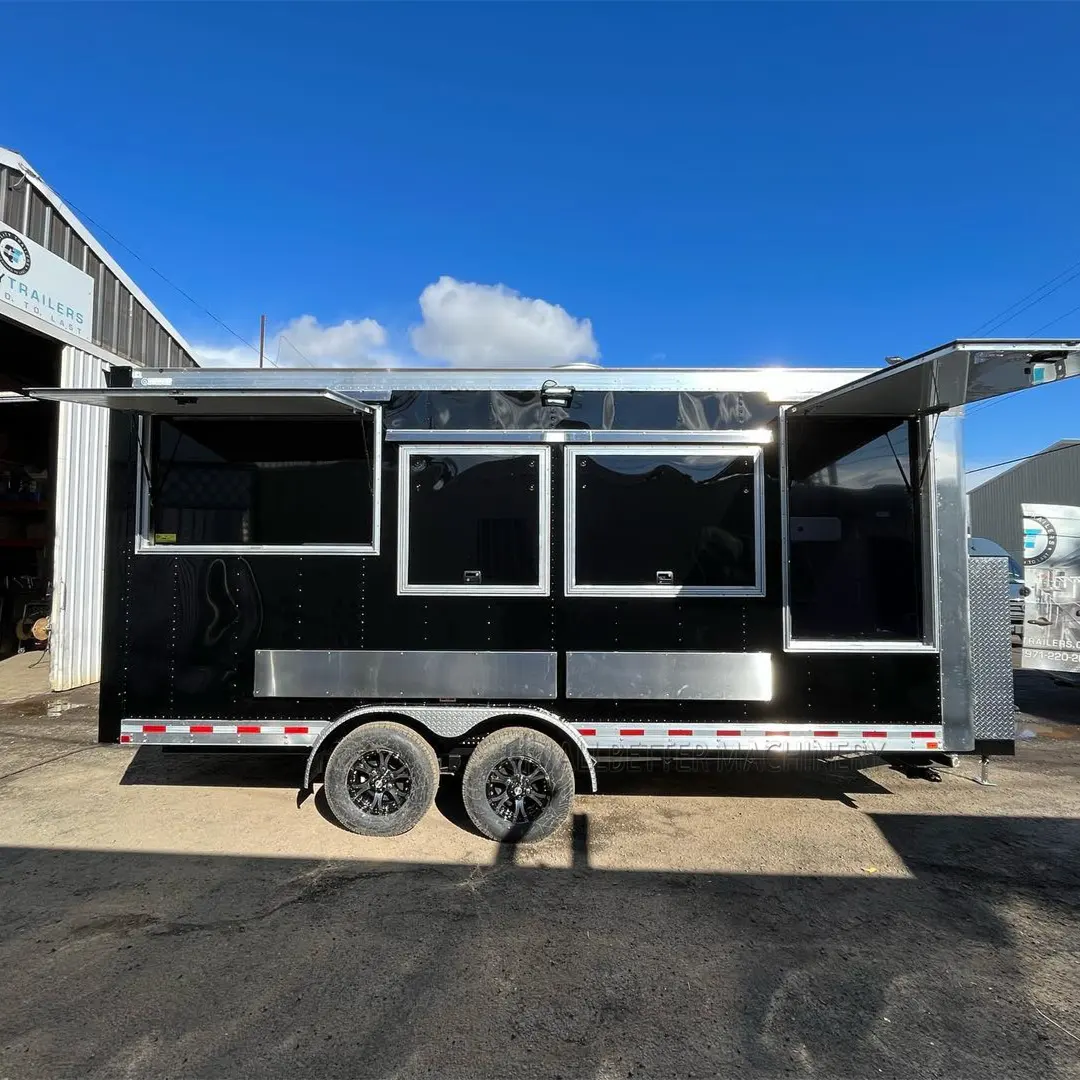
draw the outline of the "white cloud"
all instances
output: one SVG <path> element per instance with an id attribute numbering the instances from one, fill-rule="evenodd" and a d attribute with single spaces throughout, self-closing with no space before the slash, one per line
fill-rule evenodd
<path id="1" fill-rule="evenodd" d="M 391 349 L 387 329 L 373 318 L 351 319 L 325 327 L 311 314 L 300 315 L 269 335 L 266 344 L 267 365 L 286 367 L 386 367 L 427 362 L 475 367 L 541 367 L 596 360 L 600 356 L 590 320 L 573 318 L 563 307 L 544 300 L 527 298 L 503 285 L 469 284 L 444 275 L 424 289 L 418 300 L 423 321 L 408 331 L 413 351 Z M 195 347 L 198 359 L 205 366 L 255 367 L 258 362 L 257 342 L 250 347 L 241 344 L 225 346 L 205 345 Z"/>
<path id="2" fill-rule="evenodd" d="M 506 286 L 462 282 L 444 275 L 424 289 L 419 300 L 423 322 L 410 330 L 410 342 L 420 355 L 455 365 L 481 368 L 547 366 L 598 359 L 599 351 L 589 319 L 576 319 L 563 308 L 544 300 L 526 298 Z"/>
<path id="3" fill-rule="evenodd" d="M 306 314 L 293 319 L 282 328 L 268 337 L 265 350 L 268 366 L 297 367 L 384 367 L 399 364 L 399 359 L 387 349 L 387 333 L 385 328 L 374 319 L 347 320 L 330 326 L 322 326 L 314 315 Z M 206 366 L 233 366 L 252 367 L 258 364 L 257 342 L 251 347 L 240 345 L 226 347 L 195 346 L 199 361 Z"/>

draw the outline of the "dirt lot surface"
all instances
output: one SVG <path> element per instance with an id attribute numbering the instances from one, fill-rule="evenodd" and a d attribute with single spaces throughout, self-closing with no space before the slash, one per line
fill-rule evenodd
<path id="1" fill-rule="evenodd" d="M 94 745 L 94 701 L 91 693 L 28 699 L 0 712 L 0 1078 L 361 1077 L 621 1078 L 626 1077 L 1080 1077 L 1080 690 L 1057 687 L 1045 676 L 1019 672 L 1021 742 L 1018 759 L 993 763 L 994 789 L 976 785 L 977 763 L 966 759 L 937 784 L 907 778 L 881 764 L 795 772 L 743 768 L 688 775 L 658 772 L 601 775 L 603 795 L 578 797 L 573 822 L 563 833 L 532 849 L 500 849 L 469 831 L 448 781 L 433 812 L 408 836 L 383 842 L 355 837 L 326 821 L 318 798 L 296 806 L 300 767 L 294 759 L 180 755 Z"/>

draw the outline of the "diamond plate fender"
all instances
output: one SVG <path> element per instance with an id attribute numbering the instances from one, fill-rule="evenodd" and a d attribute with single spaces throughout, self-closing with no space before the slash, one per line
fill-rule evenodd
<path id="1" fill-rule="evenodd" d="M 436 737 L 445 738 L 462 737 L 478 725 L 488 720 L 499 718 L 528 720 L 541 729 L 557 730 L 567 735 L 577 748 L 588 770 L 592 793 L 597 791 L 595 763 L 582 736 L 569 723 L 550 711 L 531 707 L 449 706 L 405 706 L 395 703 L 367 705 L 350 710 L 323 728 L 310 750 L 305 767 L 304 790 L 310 790 L 312 770 L 320 750 L 335 731 L 367 716 L 404 717 L 411 719 Z"/>

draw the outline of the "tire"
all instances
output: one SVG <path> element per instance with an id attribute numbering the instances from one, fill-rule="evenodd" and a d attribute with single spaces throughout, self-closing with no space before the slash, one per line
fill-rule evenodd
<path id="1" fill-rule="evenodd" d="M 344 737 L 333 750 L 324 772 L 323 790 L 332 815 L 347 830 L 366 836 L 394 836 L 406 833 L 418 823 L 433 803 L 439 782 L 439 764 L 434 750 L 419 734 L 402 725 L 389 722 L 375 722 L 362 725 Z"/>
<path id="2" fill-rule="evenodd" d="M 469 758 L 462 777 L 462 792 L 465 809 L 476 828 L 487 838 L 502 842 L 536 842 L 551 836 L 568 817 L 575 788 L 574 772 L 567 754 L 552 738 L 530 729 L 511 726 L 484 737 Z M 521 784 L 525 794 L 515 799 L 512 787 Z"/>

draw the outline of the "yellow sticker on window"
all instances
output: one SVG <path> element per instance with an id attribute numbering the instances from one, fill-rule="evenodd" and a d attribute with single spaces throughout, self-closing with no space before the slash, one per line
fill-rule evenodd
<path id="1" fill-rule="evenodd" d="M 176 543 L 177 539 L 177 534 L 173 533 L 154 533 L 154 542 L 163 544 L 172 543 Z"/>

